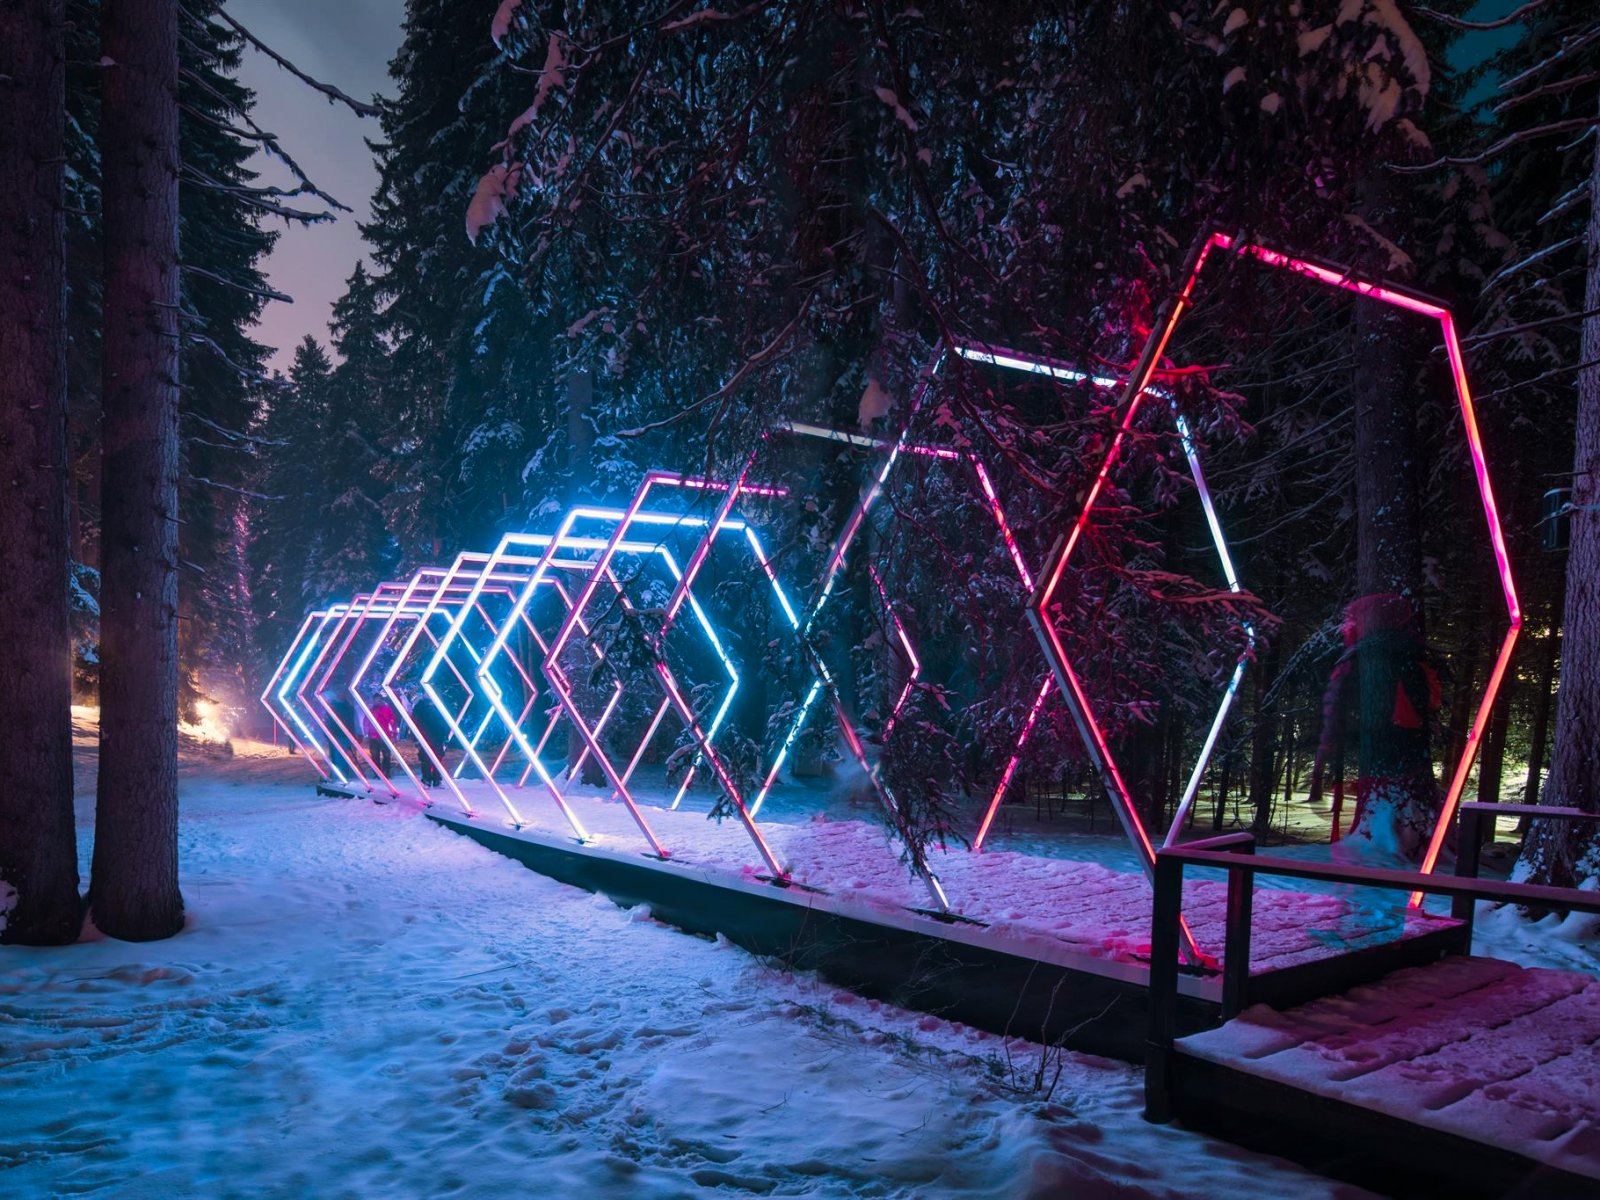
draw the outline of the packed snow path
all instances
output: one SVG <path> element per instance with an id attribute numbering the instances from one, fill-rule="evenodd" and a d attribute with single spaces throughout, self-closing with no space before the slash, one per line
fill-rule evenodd
<path id="1" fill-rule="evenodd" d="M 1139 1073 L 1124 1065 L 1067 1054 L 1050 1101 L 1030 1091 L 1042 1050 L 859 999 L 541 877 L 399 807 L 313 797 L 297 759 L 246 753 L 230 761 L 185 758 L 181 855 L 190 927 L 168 943 L 135 945 L 105 940 L 53 950 L 0 950 L 0 1196 L 432 1196 L 669 1197 L 724 1194 L 941 1197 L 1359 1195 L 1290 1167 L 1178 1129 L 1143 1123 Z M 80 811 L 88 815 L 92 763 L 80 762 Z M 79 828 L 86 862 L 91 827 Z"/>

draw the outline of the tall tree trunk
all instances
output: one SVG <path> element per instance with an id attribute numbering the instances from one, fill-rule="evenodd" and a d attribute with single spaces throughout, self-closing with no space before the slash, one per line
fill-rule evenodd
<path id="1" fill-rule="evenodd" d="M 1530 738 L 1527 780 L 1524 789 L 1523 803 L 1530 805 L 1537 804 L 1540 793 L 1542 772 L 1546 756 L 1550 717 L 1558 657 L 1559 631 L 1559 618 L 1552 613 L 1548 630 L 1542 640 L 1537 694 Z"/>
<path id="2" fill-rule="evenodd" d="M 1479 676 L 1484 667 L 1484 646 L 1480 623 L 1481 617 L 1468 621 L 1453 673 L 1447 728 L 1443 736 L 1445 741 L 1443 761 L 1453 767 L 1466 749 L 1467 739 L 1475 713 L 1474 706 L 1481 698 L 1486 682 Z"/>
<path id="3" fill-rule="evenodd" d="M 71 640 L 68 607 L 66 325 L 63 191 L 65 73 L 63 0 L 22 0 L 0 6 L 0 238 L 0 541 L 8 560 L 0 574 L 0 638 L 8 649 L 0 659 L 0 724 L 7 746 L 0 756 L 0 941 L 55 945 L 76 939 L 81 925 L 74 823 L 71 730 Z"/>
<path id="4" fill-rule="evenodd" d="M 1570 536 L 1555 734 L 1550 773 L 1544 788 L 1545 802 L 1600 813 L 1600 365 L 1600 246 L 1600 146 L 1598 142 L 1590 186 L 1590 213 L 1587 231 L 1588 271 L 1579 362 L 1590 364 L 1579 372 Z M 1534 881 L 1569 886 L 1600 874 L 1593 825 L 1536 821 L 1525 844 L 1524 859 Z"/>
<path id="5" fill-rule="evenodd" d="M 1509 673 L 1496 699 L 1479 756 L 1477 801 L 1494 804 L 1500 802 L 1503 782 L 1505 751 L 1516 680 L 1515 673 Z M 1485 844 L 1493 844 L 1496 830 L 1495 821 L 1485 821 L 1483 833 Z"/>
<path id="6" fill-rule="evenodd" d="M 593 400 L 593 379 L 586 369 L 572 368 L 566 379 L 568 436 L 569 502 L 576 505 L 591 486 L 593 429 L 590 423 Z M 589 680 L 594 664 L 588 638 L 578 633 L 569 642 L 567 665 L 574 701 L 592 726 L 603 706 L 600 694 Z M 605 775 L 594 756 L 584 757 L 586 743 L 575 725 L 569 721 L 567 743 L 568 776 L 572 778 L 572 767 L 584 758 L 581 782 L 593 786 L 605 784 Z M 587 621 L 591 628 L 599 616 L 607 611 L 609 603 L 602 592 L 600 602 L 588 611 Z"/>
<path id="7" fill-rule="evenodd" d="M 1428 733 L 1429 699 L 1423 668 L 1420 616 L 1417 609 L 1421 571 L 1417 477 L 1416 415 L 1407 384 L 1404 349 L 1409 333 L 1403 318 L 1390 306 L 1371 300 L 1357 301 L 1354 392 L 1357 522 L 1356 598 L 1347 614 L 1346 637 L 1354 648 L 1359 714 L 1357 807 L 1350 838 L 1364 838 L 1377 847 L 1413 859 L 1424 851 L 1440 801 L 1432 772 Z"/>
<path id="8" fill-rule="evenodd" d="M 1221 833 L 1224 827 L 1227 801 L 1236 753 L 1231 748 L 1223 752 L 1220 770 L 1220 775 L 1215 792 L 1212 822 L 1212 833 Z"/>
<path id="9" fill-rule="evenodd" d="M 1254 721 L 1252 725 L 1250 759 L 1247 778 L 1247 800 L 1252 810 L 1252 831 L 1263 836 L 1269 828 L 1274 780 L 1276 776 L 1276 745 L 1274 739 L 1277 723 L 1271 714 L 1263 712 L 1263 702 L 1278 673 L 1280 658 L 1279 642 L 1274 638 L 1268 649 L 1260 669 L 1254 673 L 1255 683 Z"/>
<path id="10" fill-rule="evenodd" d="M 103 260 L 104 282 L 102 472 L 102 636 L 100 764 L 90 898 L 93 920 L 104 933 L 128 940 L 151 940 L 176 934 L 183 920 L 177 861 L 177 731 L 178 211 L 178 15 L 175 0 L 104 0 L 102 11 L 103 95 L 101 138 L 104 196 Z"/>

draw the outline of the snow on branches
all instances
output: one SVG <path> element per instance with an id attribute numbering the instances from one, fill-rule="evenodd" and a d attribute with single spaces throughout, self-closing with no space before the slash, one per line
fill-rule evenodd
<path id="1" fill-rule="evenodd" d="M 515 198 L 523 173 L 522 163 L 503 162 L 494 164 L 479 180 L 467 210 L 465 222 L 467 235 L 472 244 L 476 244 L 481 233 L 506 213 L 508 202 Z"/>
<path id="2" fill-rule="evenodd" d="M 497 47 L 504 49 L 506 40 L 516 20 L 516 10 L 521 6 L 522 0 L 501 0 L 491 22 L 491 39 Z"/>

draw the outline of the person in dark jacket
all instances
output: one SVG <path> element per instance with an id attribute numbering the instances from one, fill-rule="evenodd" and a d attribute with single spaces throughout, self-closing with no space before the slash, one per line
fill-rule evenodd
<path id="1" fill-rule="evenodd" d="M 439 787 L 443 781 L 439 767 L 435 765 L 435 759 L 449 769 L 445 759 L 448 728 L 442 715 L 429 697 L 419 692 L 413 698 L 412 719 L 422 739 L 418 748 L 418 776 L 425 787 Z"/>

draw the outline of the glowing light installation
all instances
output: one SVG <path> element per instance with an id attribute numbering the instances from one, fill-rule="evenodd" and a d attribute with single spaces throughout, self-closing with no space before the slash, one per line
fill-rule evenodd
<path id="1" fill-rule="evenodd" d="M 895 443 L 798 423 L 789 425 L 792 431 L 890 452 L 872 486 L 866 489 L 829 556 L 827 577 L 805 627 L 808 634 L 832 591 L 835 576 L 859 528 L 877 502 L 901 452 L 968 460 L 1017 574 L 1024 596 L 1031 598 L 1036 586 L 989 474 L 981 460 L 969 453 L 909 443 L 909 430 L 926 394 L 923 386 L 914 395 Z M 1064 362 L 996 346 L 957 343 L 950 349 L 965 360 L 1092 386 L 1105 392 L 1119 387 L 1118 379 L 1086 372 Z M 1244 624 L 1245 640 L 1166 838 L 1170 843 L 1185 822 L 1254 647 L 1254 630 Z M 981 849 L 1051 690 L 1052 671 L 1044 672 L 1027 715 L 1017 733 L 974 838 L 973 850 Z M 1237 594 L 1241 590 L 1194 443 L 1184 418 L 1173 409 L 1178 431 L 1229 589 Z M 1111 753 L 1091 715 L 1084 720 L 1069 695 L 1068 706 L 1086 748 L 1097 765 Z M 1153 853 L 1124 787 L 1111 798 L 1136 849 L 1153 858 Z M 784 743 L 785 752 L 796 738 L 818 689 L 814 688 L 801 707 Z M 847 742 L 855 749 L 861 742 L 841 704 L 836 703 L 836 711 Z M 765 790 L 771 786 L 782 763 L 782 753 L 769 772 Z M 930 376 L 938 374 L 944 358 L 936 352 Z M 893 711 L 898 714 L 907 694 L 903 692 Z M 905 631 L 894 621 L 902 639 Z M 907 639 L 906 651 L 914 656 Z"/>
<path id="2" fill-rule="evenodd" d="M 315 678 L 351 607 L 347 604 L 339 604 L 322 611 L 301 654 L 280 692 L 288 711 L 309 720 L 315 731 L 308 729 L 312 744 L 325 756 L 331 773 L 341 782 L 367 787 L 366 781 L 356 764 L 357 755 L 327 725 L 318 709 L 306 695 L 306 689 Z M 340 766 L 340 756 L 344 758 L 344 770 Z"/>
<path id="3" fill-rule="evenodd" d="M 1446 792 L 1443 806 L 1420 869 L 1432 873 L 1452 822 L 1521 626 L 1522 618 L 1453 317 L 1443 304 L 1405 289 L 1368 280 L 1347 269 L 1317 263 L 1214 232 L 1196 244 L 1183 286 L 1162 320 L 1157 323 L 1124 390 L 1124 418 L 1076 523 L 1055 549 L 1030 609 L 1030 617 L 1062 687 L 1089 723 L 1112 797 L 1136 833 L 1149 870 L 1153 865 L 1153 853 L 1128 799 L 1126 788 L 1096 724 L 1047 611 L 1062 574 L 1114 466 L 1143 396 L 1154 391 L 1149 385 L 1174 330 L 1192 303 L 1197 280 L 1213 251 L 1231 252 L 1438 321 L 1462 418 L 1490 541 L 1510 622 Z M 1421 894 L 1412 894 L 1411 904 L 1421 904 Z M 1206 744 L 1215 743 L 1215 723 Z M 1187 430 L 1183 430 L 1186 449 L 1190 449 Z M 1208 522 L 1215 519 L 1208 503 Z"/>
<path id="4" fill-rule="evenodd" d="M 365 622 L 382 619 L 385 625 L 349 686 L 355 701 L 403 766 L 404 758 L 378 725 L 357 689 L 392 624 L 401 617 L 414 618 L 422 611 L 409 601 L 418 582 L 444 573 L 432 569 L 418 573 L 410 584 L 386 583 L 345 603 L 317 610 L 307 616 L 269 681 L 261 700 L 277 724 L 289 735 L 294 745 L 323 777 L 372 789 L 370 784 L 354 763 L 363 758 L 392 794 L 399 794 L 389 777 L 376 768 L 361 738 L 352 733 L 327 696 L 329 684 Z M 390 696 L 403 719 L 408 714 L 397 696 Z"/>
<path id="5" fill-rule="evenodd" d="M 748 522 L 729 517 L 739 494 L 778 495 L 780 490 L 746 483 L 750 462 L 732 484 L 658 471 L 648 472 L 626 510 L 572 510 L 564 527 L 568 527 L 576 514 L 597 512 L 616 523 L 577 596 L 570 614 L 546 655 L 542 666 L 563 707 L 591 746 L 619 796 L 632 806 L 625 779 L 612 766 L 596 739 L 592 738 L 559 658 L 612 563 L 636 523 L 660 529 L 658 538 L 673 530 L 701 531 L 681 571 L 671 556 L 665 558 L 675 584 L 661 623 L 650 638 L 654 670 L 670 704 L 696 744 L 697 763 L 708 764 L 767 869 L 777 878 L 787 878 L 787 872 L 760 830 L 736 780 L 716 750 L 714 741 L 739 687 L 739 673 L 694 594 L 693 584 L 717 537 L 726 532 L 740 533 L 765 575 L 781 610 L 792 623 L 798 619 L 772 569 L 758 535 Z M 709 724 L 702 724 L 667 660 L 665 639 L 685 605 L 694 616 L 730 682 Z M 722 494 L 712 517 L 645 510 L 645 501 L 656 488 L 679 488 L 687 491 Z M 633 758 L 635 764 L 654 732 L 661 715 L 659 709 Z M 686 778 L 672 804 L 675 808 L 690 783 Z M 658 539 L 656 546 L 665 555 L 665 548 Z"/>
<path id="6" fill-rule="evenodd" d="M 654 853 L 665 858 L 668 853 L 653 833 L 629 787 L 629 778 L 664 714 L 666 705 L 660 706 L 626 769 L 620 772 L 599 741 L 605 719 L 594 721 L 580 709 L 559 659 L 575 630 L 584 630 L 584 611 L 604 583 L 614 590 L 625 609 L 632 608 L 611 567 L 615 553 L 653 556 L 661 561 L 675 585 L 684 577 L 676 559 L 662 542 L 623 537 L 631 524 L 657 527 L 705 525 L 703 518 L 585 506 L 569 510 L 555 535 L 508 535 L 488 561 L 492 567 L 515 559 L 526 570 L 511 613 L 511 619 L 525 611 L 537 587 L 547 581 L 549 571 L 566 566 L 583 574 L 563 623 L 553 638 L 536 640 L 543 657 L 541 667 L 562 710 L 584 741 L 586 748 L 628 810 Z M 691 595 L 689 603 L 700 630 L 730 679 L 730 691 L 719 711 L 718 722 L 726 712 L 738 675 L 703 609 Z M 506 625 L 492 641 L 477 672 L 481 681 L 507 649 Z M 612 535 L 604 538 L 581 536 L 572 532 L 579 521 L 606 523 L 614 528 Z M 533 748 L 510 713 L 504 712 L 531 763 L 547 777 Z M 558 560 L 557 551 L 599 552 L 599 559 Z M 518 546 L 541 551 L 537 556 L 516 556 L 511 552 Z M 745 530 L 742 522 L 723 522 L 722 529 Z M 706 488 L 704 481 L 688 481 L 685 487 Z"/>
<path id="7" fill-rule="evenodd" d="M 438 616 L 454 622 L 458 610 L 452 599 L 465 599 L 466 587 L 458 581 L 447 582 L 451 573 L 432 568 L 418 572 L 408 583 L 381 584 L 369 606 L 359 613 L 350 635 L 338 654 L 341 659 L 361 631 L 360 621 L 383 620 L 345 690 L 416 788 L 417 799 L 427 804 L 427 794 L 400 750 L 375 717 L 367 701 L 366 677 L 396 624 L 402 620 L 418 622 L 417 634 L 423 635 L 437 651 L 440 643 L 424 616 Z M 403 699 L 391 685 L 394 673 L 404 664 L 407 650 L 416 643 L 413 637 L 397 655 L 393 667 L 379 687 L 385 693 L 398 717 L 416 734 L 416 725 Z M 475 697 L 474 685 L 447 653 L 443 659 L 467 699 L 453 715 L 447 712 L 441 701 L 437 706 L 448 722 L 460 728 Z M 509 574 L 493 580 L 495 587 L 482 589 L 473 609 L 492 627 L 492 619 L 483 607 L 482 595 L 512 595 L 509 584 L 521 582 Z M 400 794 L 391 777 L 380 769 L 363 748 L 363 756 L 393 796 Z M 340 662 L 336 658 L 328 667 L 316 692 L 326 706 L 325 693 Z M 440 769 L 442 778 L 446 775 L 433 748 L 418 736 L 422 750 Z M 474 664 L 482 658 L 474 646 L 463 637 L 460 642 Z M 492 712 L 480 722 L 472 740 L 475 747 L 493 716 Z M 449 775 L 453 783 L 469 761 L 465 756 L 460 767 Z M 506 750 L 507 742 L 490 768 L 497 768 Z M 471 563 L 472 555 L 458 560 L 458 569 Z M 434 586 L 417 600 L 418 590 L 430 583 Z M 531 708 L 536 694 L 532 690 L 524 714 Z M 423 697 L 419 702 L 435 703 L 436 695 Z M 438 601 L 430 614 L 426 600 L 430 599 Z"/>
<path id="8" fill-rule="evenodd" d="M 514 630 L 524 629 L 535 644 L 543 648 L 544 636 L 534 621 L 521 592 L 537 559 L 507 554 L 503 542 L 500 554 L 463 554 L 439 583 L 424 610 L 425 616 L 442 615 L 449 621 L 443 636 L 431 639 L 434 645 L 421 674 L 421 691 L 444 717 L 452 737 L 463 749 L 463 759 L 454 772 L 445 772 L 441 761 L 424 740 L 420 744 L 468 813 L 471 806 L 457 781 L 469 765 L 475 768 L 519 828 L 526 821 L 496 777 L 510 747 L 515 745 L 529 761 L 516 783 L 519 788 L 537 771 L 544 788 L 580 841 L 590 837 L 541 759 L 541 753 L 558 721 L 552 712 L 537 743 L 530 743 L 523 728 L 540 696 L 535 678 L 515 655 L 507 655 L 527 697 L 516 714 L 506 706 L 504 688 L 492 678 L 490 651 L 480 653 L 466 634 L 466 622 L 475 615 L 496 646 L 504 647 Z M 467 698 L 462 707 L 452 715 L 434 682 L 441 667 L 450 669 Z M 396 699 L 393 684 L 420 632 L 428 632 L 425 618 L 392 663 L 383 683 L 385 693 Z M 496 719 L 505 725 L 506 736 L 492 761 L 486 761 L 478 745 Z M 503 596 L 513 604 L 510 613 L 498 621 L 483 604 L 488 596 Z M 457 644 L 464 647 L 473 665 L 470 678 L 461 676 L 451 658 Z M 545 590 L 570 606 L 570 594 L 555 576 L 538 581 Z M 489 707 L 470 734 L 464 720 L 475 699 L 483 699 Z M 553 558 L 556 570 L 588 570 L 586 561 Z M 620 686 L 614 689 L 602 721 L 609 718 L 621 696 Z M 543 548 L 550 539 L 529 535 L 521 539 Z M 440 603 L 458 595 L 455 603 Z"/>
<path id="9" fill-rule="evenodd" d="M 331 760 L 324 766 L 325 750 L 294 708 L 290 692 L 320 638 L 320 631 L 328 615 L 327 610 L 315 610 L 306 616 L 263 691 L 260 700 L 278 727 L 284 731 L 294 745 L 323 778 L 333 777 L 343 783 L 347 778 Z"/>

